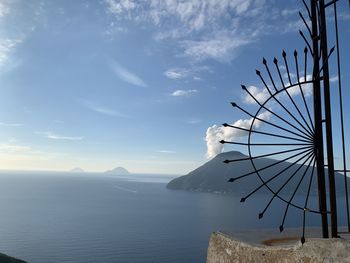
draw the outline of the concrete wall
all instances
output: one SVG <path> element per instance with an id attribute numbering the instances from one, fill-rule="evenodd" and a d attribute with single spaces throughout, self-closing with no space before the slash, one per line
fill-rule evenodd
<path id="1" fill-rule="evenodd" d="M 243 263 L 248 262 L 271 263 L 293 263 L 297 262 L 314 263 L 326 263 L 335 262 L 339 263 L 350 262 L 350 241 L 343 239 L 323 239 L 317 238 L 307 239 L 303 246 L 299 240 L 286 245 L 267 246 L 261 245 L 251 245 L 235 239 L 227 235 L 216 232 L 211 235 L 208 249 L 207 258 L 207 263 Z"/>

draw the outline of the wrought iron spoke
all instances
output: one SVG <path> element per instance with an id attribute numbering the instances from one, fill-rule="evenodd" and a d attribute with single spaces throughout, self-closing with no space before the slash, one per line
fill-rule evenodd
<path id="1" fill-rule="evenodd" d="M 248 176 L 253 174 L 257 174 L 257 173 L 267 169 L 284 162 L 296 157 L 309 151 L 309 149 L 307 149 L 299 153 L 293 155 L 281 160 L 269 165 L 262 168 L 260 168 L 252 172 L 250 172 L 240 176 L 231 178 L 227 181 L 229 182 L 233 182 L 237 180 Z"/>
<path id="2" fill-rule="evenodd" d="M 312 148 L 313 147 L 312 143 L 311 145 L 303 147 L 292 149 L 276 152 L 271 153 L 267 154 L 265 154 L 257 156 L 250 156 L 246 158 L 235 159 L 231 160 L 225 160 L 224 163 L 238 162 L 241 161 L 248 160 L 252 160 L 266 157 L 283 154 L 292 152 L 297 151 L 308 148 Z"/>
<path id="3" fill-rule="evenodd" d="M 307 153 L 301 157 L 296 161 L 292 163 L 285 168 L 281 171 L 276 174 L 272 177 L 268 179 L 269 180 L 263 182 L 260 186 L 254 189 L 254 190 L 244 197 L 242 197 L 240 201 L 243 202 L 248 198 L 259 190 L 264 186 L 267 186 L 267 184 L 282 174 L 297 163 L 298 162 L 303 159 L 310 154 L 311 151 L 312 153 L 312 150 L 306 150 Z"/>
<path id="4" fill-rule="evenodd" d="M 274 146 L 272 147 L 279 146 L 302 146 L 306 145 L 313 146 L 313 144 L 312 143 L 308 144 L 302 143 L 250 143 L 234 142 L 222 140 L 219 142 L 222 144 L 229 144 L 240 145 L 249 146 L 247 145 L 254 146 L 265 146 L 263 147 L 270 146 Z"/>
<path id="5" fill-rule="evenodd" d="M 267 62 L 265 58 L 263 58 L 263 64 L 264 64 L 269 76 L 270 80 L 273 85 L 274 88 L 277 93 L 278 91 L 278 89 L 277 89 L 274 81 L 272 77 L 271 73 L 267 64 Z"/>
<path id="6" fill-rule="evenodd" d="M 297 53 L 294 53 L 296 69 L 297 77 L 299 85 L 299 89 L 301 93 L 305 108 L 307 112 L 308 117 L 312 128 L 313 132 L 315 131 L 314 127 L 314 123 L 313 123 L 309 109 L 307 105 L 304 93 L 302 88 L 300 84 L 299 68 L 298 63 L 298 58 Z M 305 58 L 305 73 L 306 71 L 306 54 L 307 50 L 308 49 L 304 49 Z M 306 77 L 305 75 L 305 79 L 306 81 Z M 306 50 L 306 53 L 305 51 Z"/>
<path id="7" fill-rule="evenodd" d="M 224 127 L 228 127 L 241 130 L 248 132 L 251 132 L 260 134 L 268 136 L 282 138 L 291 140 L 295 140 L 296 141 L 309 143 L 313 141 L 309 140 L 310 141 L 300 139 L 287 136 L 280 135 L 276 134 L 270 133 L 254 130 L 252 130 L 244 128 L 238 126 L 230 125 L 226 123 L 223 124 Z"/>
<path id="8" fill-rule="evenodd" d="M 294 100 L 288 91 L 288 89 L 285 89 L 285 91 L 289 98 L 292 103 L 302 119 L 307 127 L 308 127 L 308 129 L 311 133 L 312 135 L 314 132 L 314 130 L 310 127 L 308 123 L 305 119 L 299 108 L 296 104 Z M 288 78 L 291 85 L 292 83 L 290 76 L 289 69 L 286 56 L 286 52 L 284 50 L 283 52 L 283 56 L 287 72 L 288 76 Z M 294 53 L 295 58 L 297 55 L 296 50 Z M 298 82 L 299 84 L 299 79 Z M 300 85 L 299 86 L 300 88 Z"/>
<path id="9" fill-rule="evenodd" d="M 273 195 L 268 203 L 264 209 L 260 214 L 259 212 L 259 219 L 261 219 L 268 208 L 271 204 L 274 199 L 283 189 L 290 181 L 299 171 L 303 166 L 304 168 L 305 163 L 313 156 L 312 152 L 310 152 L 305 156 L 302 158 L 306 158 L 301 165 L 299 163 L 299 166 L 292 174 L 283 184 Z M 296 164 L 296 162 L 292 163 L 295 164 Z"/>
<path id="10" fill-rule="evenodd" d="M 315 156 L 316 155 L 312 154 L 312 159 L 311 157 L 310 161 L 301 177 L 294 191 L 289 200 L 285 209 L 285 210 L 282 222 L 279 228 L 281 233 L 283 231 L 284 227 L 285 220 L 288 212 L 288 210 L 293 199 L 299 188 L 307 173 L 309 169 L 312 162 L 315 163 Z"/>
<path id="11" fill-rule="evenodd" d="M 263 104 L 260 103 L 249 91 L 246 87 L 247 86 L 242 85 L 242 89 L 246 91 L 260 107 L 267 111 L 290 126 L 297 130 L 303 134 L 308 137 L 312 140 L 313 138 L 313 136 L 300 129 L 291 123 L 274 112 L 269 109 L 264 105 L 266 102 Z M 310 83 L 312 83 L 312 81 L 306 81 L 305 84 Z"/>
<path id="12" fill-rule="evenodd" d="M 287 129 L 273 123 L 255 116 L 248 112 L 238 105 L 236 103 L 232 102 L 231 104 L 232 106 L 237 108 L 249 116 L 255 119 L 270 125 L 274 127 L 278 128 L 284 131 L 295 135 L 304 139 L 309 140 L 311 139 L 311 137 L 307 137 L 300 134 Z"/>
<path id="13" fill-rule="evenodd" d="M 263 83 L 266 89 L 267 89 L 271 96 L 289 115 L 291 117 L 305 130 L 305 132 L 312 136 L 312 130 L 310 130 L 303 125 L 286 107 L 280 102 L 276 96 L 276 95 L 280 93 L 278 93 L 272 94 L 267 85 L 260 72 L 257 69 L 256 74 L 259 76 Z M 283 89 L 289 94 L 286 88 Z M 289 96 L 290 98 L 290 95 Z"/>
<path id="14" fill-rule="evenodd" d="M 306 208 L 308 207 L 307 206 L 310 193 L 312 183 L 314 175 L 315 168 L 316 162 L 316 158 L 313 164 L 312 170 L 309 182 L 306 196 L 305 201 L 303 212 L 303 220 L 302 235 L 301 242 L 304 243 L 305 241 L 305 230 L 306 212 L 310 210 Z"/>

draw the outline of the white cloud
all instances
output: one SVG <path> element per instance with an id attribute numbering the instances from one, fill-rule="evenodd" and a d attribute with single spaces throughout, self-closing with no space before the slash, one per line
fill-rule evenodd
<path id="1" fill-rule="evenodd" d="M 194 89 L 189 89 L 191 90 L 177 90 L 172 93 L 171 96 L 179 97 L 182 96 L 188 96 L 193 94 L 198 93 L 198 90 Z"/>
<path id="2" fill-rule="evenodd" d="M 333 83 L 338 81 L 338 76 L 336 75 L 331 77 L 330 77 L 329 81 Z"/>
<path id="3" fill-rule="evenodd" d="M 113 72 L 122 80 L 133 85 L 141 87 L 147 87 L 147 84 L 139 77 L 135 74 L 131 72 L 125 68 L 115 62 L 114 62 L 111 64 Z"/>
<path id="4" fill-rule="evenodd" d="M 246 89 L 261 103 L 263 103 L 270 95 L 266 88 L 259 88 L 255 86 L 250 86 Z M 244 98 L 243 101 L 248 104 L 254 104 L 256 103 L 254 99 L 247 93 L 248 94 L 244 94 Z"/>
<path id="5" fill-rule="evenodd" d="M 207 155 L 206 153 L 207 158 L 212 158 L 223 151 L 223 144 L 220 143 L 221 140 L 230 141 L 235 141 L 239 138 L 247 136 L 248 132 L 241 130 L 233 128 L 214 125 L 207 129 L 206 134 L 205 140 L 207 145 Z M 231 125 L 239 127 L 249 129 L 253 119 L 242 119 L 238 120 Z M 268 112 L 264 112 L 260 114 L 257 117 L 264 120 L 268 120 L 272 115 Z M 254 121 L 254 128 L 255 130 L 260 128 L 263 123 L 262 121 Z"/>
<path id="6" fill-rule="evenodd" d="M 19 127 L 24 125 L 20 123 L 8 123 L 0 122 L 0 126 L 15 127 Z"/>
<path id="7" fill-rule="evenodd" d="M 41 134 L 45 136 L 46 138 L 54 140 L 70 140 L 68 141 L 82 140 L 85 138 L 81 136 L 66 136 L 57 134 L 50 132 L 37 132 L 37 134 Z"/>
<path id="8" fill-rule="evenodd" d="M 181 79 L 187 77 L 189 74 L 190 73 L 189 70 L 182 68 L 171 68 L 164 72 L 164 75 L 167 77 L 171 79 Z"/>

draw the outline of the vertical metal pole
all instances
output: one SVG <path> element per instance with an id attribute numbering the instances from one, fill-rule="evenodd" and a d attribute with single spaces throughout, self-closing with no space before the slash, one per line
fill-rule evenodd
<path id="1" fill-rule="evenodd" d="M 317 0 L 311 0 L 311 6 L 310 4 L 311 13 L 312 31 L 313 53 L 313 62 L 314 66 L 313 71 L 313 84 L 314 106 L 315 128 L 314 141 L 316 158 L 317 168 L 318 193 L 319 201 L 319 209 L 321 213 L 322 228 L 323 238 L 329 238 L 328 228 L 327 209 L 326 190 L 325 185 L 324 162 L 323 136 L 322 121 L 322 114 L 320 80 L 316 78 L 320 68 L 318 56 L 319 51 L 318 42 L 319 42 L 318 35 L 318 24 L 316 4 L 317 4 Z"/>
<path id="2" fill-rule="evenodd" d="M 319 0 L 320 18 L 320 45 L 322 57 L 323 65 L 323 78 L 324 94 L 325 118 L 326 132 L 327 152 L 328 166 L 329 188 L 330 205 L 331 215 L 331 229 L 332 237 L 338 237 L 337 222 L 336 194 L 335 184 L 334 163 L 333 148 L 332 129 L 331 112 L 330 91 L 329 74 L 328 59 L 327 38 L 325 8 L 324 0 Z"/>

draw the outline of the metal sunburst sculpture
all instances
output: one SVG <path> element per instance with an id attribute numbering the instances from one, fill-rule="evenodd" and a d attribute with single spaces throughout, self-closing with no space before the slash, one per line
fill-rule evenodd
<path id="1" fill-rule="evenodd" d="M 264 73 L 255 70 L 264 87 L 264 96 L 260 97 L 248 87 L 242 85 L 242 89 L 259 109 L 253 114 L 235 103 L 231 103 L 233 107 L 239 110 L 251 118 L 250 127 L 242 127 L 226 124 L 222 126 L 247 132 L 248 138 L 246 143 L 240 142 L 219 141 L 224 144 L 245 145 L 248 149 L 248 157 L 243 159 L 225 160 L 226 164 L 247 160 L 251 162 L 254 171 L 228 179 L 231 183 L 248 176 L 256 175 L 261 183 L 247 195 L 241 198 L 241 203 L 264 187 L 271 192 L 272 196 L 265 207 L 258 215 L 262 218 L 274 199 L 281 199 L 286 205 L 279 228 L 282 233 L 289 208 L 293 207 L 302 211 L 303 217 L 301 243 L 305 242 L 305 220 L 307 212 L 321 215 L 323 237 L 328 239 L 328 219 L 331 218 L 331 237 L 338 237 L 336 188 L 335 183 L 335 172 L 342 172 L 344 176 L 346 207 L 348 229 L 350 233 L 349 205 L 346 160 L 341 77 L 340 70 L 340 59 L 338 29 L 337 0 L 330 1 L 326 4 L 324 0 L 310 0 L 310 6 L 303 1 L 311 27 L 311 29 L 303 14 L 299 12 L 300 17 L 305 26 L 307 33 L 299 32 L 306 45 L 301 57 L 295 49 L 293 56 L 294 63 L 289 63 L 287 53 L 283 50 L 281 64 L 277 58 L 273 58 L 273 63 L 269 63 L 263 58 Z M 341 137 L 342 147 L 343 169 L 335 170 L 334 165 L 332 123 L 330 81 L 328 60 L 332 57 L 335 53 L 337 65 Z M 335 29 L 335 45 L 328 51 L 326 20 L 325 10 L 333 6 Z M 317 179 L 318 193 L 318 208 L 310 208 L 309 198 L 313 182 Z M 300 202 L 296 201 L 296 195 L 302 184 L 307 184 L 305 198 Z M 264 158 L 271 156 L 280 158 L 273 163 L 262 167 L 257 163 Z M 291 192 L 287 196 L 282 192 L 291 185 L 292 181 L 295 185 Z M 326 191 L 326 174 L 328 179 L 328 188 Z M 327 199 L 329 199 L 330 209 L 327 209 Z M 313 103 L 308 102 L 313 98 Z M 276 180 L 279 184 L 276 188 Z"/>

